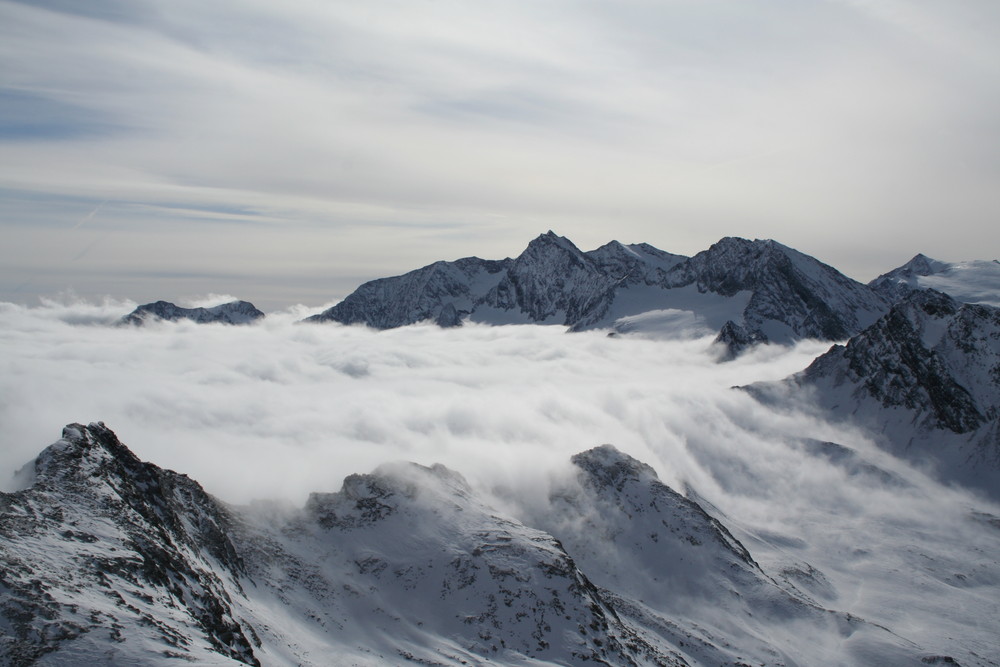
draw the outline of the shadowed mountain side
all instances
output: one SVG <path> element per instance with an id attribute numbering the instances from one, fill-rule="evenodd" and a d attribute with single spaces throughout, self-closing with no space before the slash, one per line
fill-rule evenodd
<path id="1" fill-rule="evenodd" d="M 185 308 L 179 307 L 172 303 L 164 301 L 159 301 L 139 306 L 121 319 L 120 324 L 140 326 L 151 320 L 165 320 L 170 321 L 189 320 L 200 323 L 247 324 L 266 317 L 264 313 L 253 306 L 250 302 L 239 300 L 211 307 Z"/>
<path id="2" fill-rule="evenodd" d="M 649 313 L 687 313 L 701 334 L 722 330 L 719 340 L 733 355 L 758 342 L 790 343 L 807 337 L 840 341 L 861 330 L 886 311 L 888 305 L 876 292 L 812 258 L 773 241 L 726 238 L 691 258 L 670 254 L 646 244 L 623 245 L 615 240 L 591 252 L 580 251 L 572 242 L 549 231 L 533 240 L 518 258 L 493 261 L 470 258 L 433 264 L 401 276 L 370 281 L 328 310 L 307 319 L 313 322 L 334 321 L 386 329 L 430 320 L 447 327 L 458 325 L 463 319 L 494 324 L 521 323 L 559 324 L 576 331 L 603 327 L 621 333 L 655 334 L 664 317 L 649 317 Z"/>
<path id="3" fill-rule="evenodd" d="M 870 430 L 889 451 L 921 463 L 931 463 L 943 479 L 965 483 L 1000 499 L 1000 308 L 979 304 L 963 304 L 942 293 L 927 289 L 917 289 L 869 328 L 816 359 L 806 370 L 780 383 L 751 385 L 748 389 L 763 401 L 783 401 L 789 387 L 809 390 L 809 396 L 827 415 L 854 422 Z"/>

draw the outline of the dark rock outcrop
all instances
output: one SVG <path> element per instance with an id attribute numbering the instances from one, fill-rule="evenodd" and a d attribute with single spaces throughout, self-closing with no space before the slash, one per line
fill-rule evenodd
<path id="1" fill-rule="evenodd" d="M 265 317 L 264 313 L 246 301 L 235 301 L 211 307 L 185 308 L 179 307 L 172 303 L 163 300 L 139 306 L 121 320 L 121 324 L 141 326 L 150 319 L 157 319 L 170 321 L 189 320 L 200 323 L 248 324 Z"/>

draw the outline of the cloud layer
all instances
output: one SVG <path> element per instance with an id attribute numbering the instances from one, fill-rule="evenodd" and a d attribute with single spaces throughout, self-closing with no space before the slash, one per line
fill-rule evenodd
<path id="1" fill-rule="evenodd" d="M 846 426 L 823 423 L 796 408 L 797 396 L 782 410 L 766 408 L 731 386 L 783 377 L 802 368 L 828 345 L 809 341 L 792 348 L 765 347 L 732 363 L 715 364 L 709 338 L 655 341 L 539 326 L 468 326 L 452 331 L 424 325 L 381 332 L 355 327 L 295 324 L 310 310 L 298 307 L 247 327 L 164 322 L 142 328 L 108 326 L 136 304 L 63 300 L 32 308 L 0 302 L 0 484 L 14 489 L 12 473 L 55 439 L 65 423 L 103 420 L 142 458 L 189 475 L 226 501 L 244 503 L 260 498 L 285 498 L 299 505 L 311 491 L 336 491 L 347 474 L 366 472 L 387 461 L 441 462 L 460 472 L 502 508 L 536 525 L 559 524 L 550 507 L 549 489 L 566 483 L 570 455 L 606 442 L 652 465 L 667 484 L 697 493 L 774 577 L 816 566 L 830 591 L 824 603 L 923 638 L 987 655 L 990 619 L 1000 618 L 994 593 L 1000 578 L 996 557 L 1000 509 L 958 490 L 946 488 L 876 449 L 868 438 Z M 817 453 L 816 441 L 833 441 L 856 450 L 861 465 L 845 466 Z"/>
<path id="2" fill-rule="evenodd" d="M 63 299 L 33 309 L 7 303 L 2 306 L 4 360 L 2 413 L 5 469 L 9 471 L 33 457 L 67 422 L 103 420 L 143 457 L 189 473 L 225 499 L 244 502 L 260 497 L 285 496 L 300 502 L 313 490 L 335 490 L 344 476 L 396 459 L 444 463 L 471 475 L 519 477 L 530 459 L 546 469 L 589 447 L 608 441 L 642 459 L 661 462 L 661 472 L 677 486 L 717 478 L 737 491 L 746 481 L 728 472 L 731 442 L 749 441 L 766 451 L 782 447 L 786 435 L 802 435 L 780 415 L 767 412 L 733 386 L 763 379 L 777 379 L 801 369 L 828 345 L 807 342 L 794 349 L 764 348 L 733 363 L 715 364 L 709 337 L 668 342 L 608 337 L 601 331 L 567 335 L 562 327 L 469 325 L 455 331 L 420 325 L 382 332 L 356 327 L 296 324 L 304 309 L 272 315 L 259 326 L 233 327 L 160 322 L 141 328 L 107 326 L 135 305 L 129 302 L 89 303 Z M 816 437 L 829 435 L 829 427 L 814 423 L 805 427 Z"/>
<path id="3" fill-rule="evenodd" d="M 993 30 L 1000 18 L 993 2 L 728 2 L 707 6 L 683 2 L 415 3 L 233 2 L 91 2 L 3 0 L 0 4 L 2 199 L 2 298 L 19 301 L 73 287 L 88 295 L 119 292 L 139 301 L 206 290 L 236 291 L 267 309 L 304 300 L 314 305 L 346 293 L 360 280 L 470 254 L 496 258 L 517 254 L 531 237 L 551 227 L 589 249 L 610 240 L 646 241 L 670 251 L 692 255 L 724 235 L 777 238 L 865 280 L 902 263 L 919 250 L 950 260 L 979 258 L 982 249 L 999 245 L 993 223 L 1000 209 L 996 188 L 1000 50 Z"/>

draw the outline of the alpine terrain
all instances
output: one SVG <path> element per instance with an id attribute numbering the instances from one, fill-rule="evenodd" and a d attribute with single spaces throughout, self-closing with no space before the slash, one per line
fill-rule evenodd
<path id="1" fill-rule="evenodd" d="M 941 292 L 922 288 L 916 289 L 870 327 L 816 359 L 807 369 L 779 385 L 755 385 L 750 390 L 766 401 L 779 402 L 787 400 L 790 387 L 808 390 L 809 400 L 831 417 L 849 420 L 866 428 L 891 452 L 931 466 L 944 478 L 974 486 L 1000 499 L 1000 308 L 982 304 L 963 304 Z"/>
<path id="2" fill-rule="evenodd" d="M 842 341 L 870 324 L 887 310 L 889 304 L 874 289 L 852 280 L 819 261 L 773 241 L 725 238 L 692 258 L 671 254 L 646 244 L 626 245 L 613 241 L 593 251 L 581 252 L 572 242 L 549 231 L 532 241 L 518 258 L 491 261 L 472 257 L 450 262 L 441 261 L 400 276 L 369 281 L 328 310 L 307 319 L 314 322 L 361 323 L 381 330 L 430 320 L 442 326 L 459 326 L 464 319 L 492 324 L 519 323 L 561 324 L 575 331 L 604 327 L 616 332 L 669 337 L 716 330 L 730 357 L 759 342 L 787 343 L 806 338 Z"/>
<path id="3" fill-rule="evenodd" d="M 943 263 L 921 255 L 865 285 L 777 241 L 725 238 L 691 257 L 613 241 L 588 253 L 549 231 L 512 259 L 463 258 L 368 282 L 302 327 L 297 308 L 268 318 L 246 301 L 188 310 L 163 301 L 140 306 L 118 322 L 136 326 L 88 327 L 80 323 L 113 322 L 134 303 L 0 305 L 0 462 L 8 473 L 30 459 L 0 491 L 0 667 L 39 665 L 430 665 L 750 667 L 949 665 L 1000 667 L 1000 292 L 996 262 Z M 36 424 L 64 415 L 95 414 L 140 433 L 134 454 L 103 422 L 68 424 L 55 444 Z M 143 459 L 192 472 L 201 482 Z M 168 321 L 252 325 L 204 327 Z M 257 497 L 262 487 L 285 501 Z"/>
<path id="4" fill-rule="evenodd" d="M 184 308 L 163 300 L 141 305 L 121 319 L 121 323 L 127 325 L 143 325 L 146 321 L 158 319 L 170 321 L 189 320 L 199 323 L 247 324 L 265 317 L 264 313 L 256 308 L 252 303 L 245 301 L 235 301 L 211 307 Z"/>
<path id="5" fill-rule="evenodd" d="M 947 263 L 918 254 L 907 263 L 871 281 L 868 285 L 892 303 L 899 301 L 911 292 L 921 288 L 930 288 L 945 293 L 961 302 L 978 303 L 1000 306 L 1000 260 L 989 261 L 981 260 Z"/>
<path id="6" fill-rule="evenodd" d="M 188 477 L 139 460 L 105 425 L 72 425 L 26 469 L 25 489 L 0 496 L 0 665 L 135 664 L 366 665 L 745 665 L 998 664 L 977 647 L 909 627 L 892 628 L 892 618 L 867 619 L 835 608 L 840 594 L 820 570 L 805 563 L 769 573 L 737 535 L 698 503 L 661 483 L 653 469 L 605 444 L 573 457 L 569 473 L 548 494 L 551 511 L 519 517 L 500 511 L 453 470 L 402 463 L 347 477 L 338 493 L 314 493 L 302 508 L 266 502 L 238 508 L 221 503 Z M 1000 576 L 996 563 L 980 576 Z"/>

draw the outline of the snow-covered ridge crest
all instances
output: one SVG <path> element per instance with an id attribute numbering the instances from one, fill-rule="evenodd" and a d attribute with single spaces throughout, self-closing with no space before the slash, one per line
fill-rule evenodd
<path id="1" fill-rule="evenodd" d="M 915 290 L 929 288 L 942 292 L 961 302 L 1000 306 L 1000 261 L 975 260 L 949 263 L 918 254 L 907 263 L 872 280 L 868 285 L 891 302 L 899 301 Z"/>
<path id="2" fill-rule="evenodd" d="M 946 294 L 928 289 L 917 289 L 882 318 L 843 345 L 837 345 L 784 383 L 807 389 L 824 412 L 869 428 L 890 451 L 913 459 L 933 462 L 946 479 L 964 481 L 995 495 L 1000 487 L 1000 308 L 979 304 L 962 304 Z M 774 388 L 759 384 L 750 389 L 766 401 L 774 392 Z"/>
<path id="3" fill-rule="evenodd" d="M 606 445 L 572 458 L 582 483 L 575 494 L 553 496 L 570 521 L 555 533 L 496 510 L 457 473 L 440 466 L 389 464 L 369 474 L 348 476 L 340 492 L 313 495 L 305 508 L 227 507 L 185 476 L 140 461 L 101 423 L 67 426 L 63 438 L 38 456 L 38 484 L 0 498 L 0 654 L 15 665 L 90 655 L 111 664 L 159 664 L 178 659 L 204 664 L 321 665 L 333 654 L 346 664 L 527 665 L 605 664 L 626 665 L 683 665 L 746 662 L 808 663 L 816 642 L 832 639 L 842 647 L 839 664 L 854 665 L 919 659 L 919 647 L 861 619 L 822 608 L 773 583 L 729 530 L 695 503 L 661 484 L 652 468 Z M 563 530 L 591 520 L 594 534 Z"/>
<path id="4" fill-rule="evenodd" d="M 245 570 L 231 537 L 235 527 L 233 514 L 188 477 L 140 461 L 102 422 L 70 425 L 65 428 L 61 439 L 43 451 L 35 460 L 35 483 L 28 490 L 0 496 L 0 578 L 4 592 L 0 615 L 6 629 L 0 640 L 0 654 L 15 664 L 32 664 L 46 654 L 60 651 L 67 640 L 85 655 L 95 652 L 110 661 L 142 663 L 143 643 L 182 654 L 188 647 L 253 665 L 252 636 L 236 617 L 230 598 Z"/>
<path id="5" fill-rule="evenodd" d="M 389 464 L 370 474 L 349 476 L 338 494 L 314 494 L 305 510 L 264 512 L 226 507 L 185 477 L 140 461 L 101 423 L 67 426 L 63 438 L 39 455 L 37 484 L 23 491 L 0 496 L 0 646 L 0 655 L 26 665 L 43 656 L 103 655 L 112 663 L 151 664 L 178 658 L 203 664 L 326 664 L 334 654 L 350 663 L 371 665 L 413 661 L 436 664 L 571 664 L 596 661 L 617 664 L 674 664 L 666 654 L 622 623 L 555 538 L 498 513 L 476 497 L 460 475 L 439 465 Z"/>
<path id="6" fill-rule="evenodd" d="M 647 323 L 656 328 L 658 319 L 638 317 L 646 313 L 688 313 L 703 334 L 725 329 L 720 341 L 733 350 L 764 341 L 784 343 L 806 338 L 842 340 L 873 322 L 889 305 L 868 287 L 850 279 L 825 264 L 774 241 L 725 238 L 692 258 L 671 254 L 644 243 L 627 246 L 614 240 L 593 251 L 583 252 L 569 240 L 550 231 L 532 240 L 518 258 L 490 261 L 472 257 L 450 262 L 439 262 L 406 274 L 367 282 L 335 306 L 307 320 L 314 322 L 332 321 L 387 329 L 430 320 L 444 326 L 458 326 L 466 319 L 493 324 L 516 323 L 560 324 L 576 331 L 606 327 L 619 333 L 641 333 Z"/>

